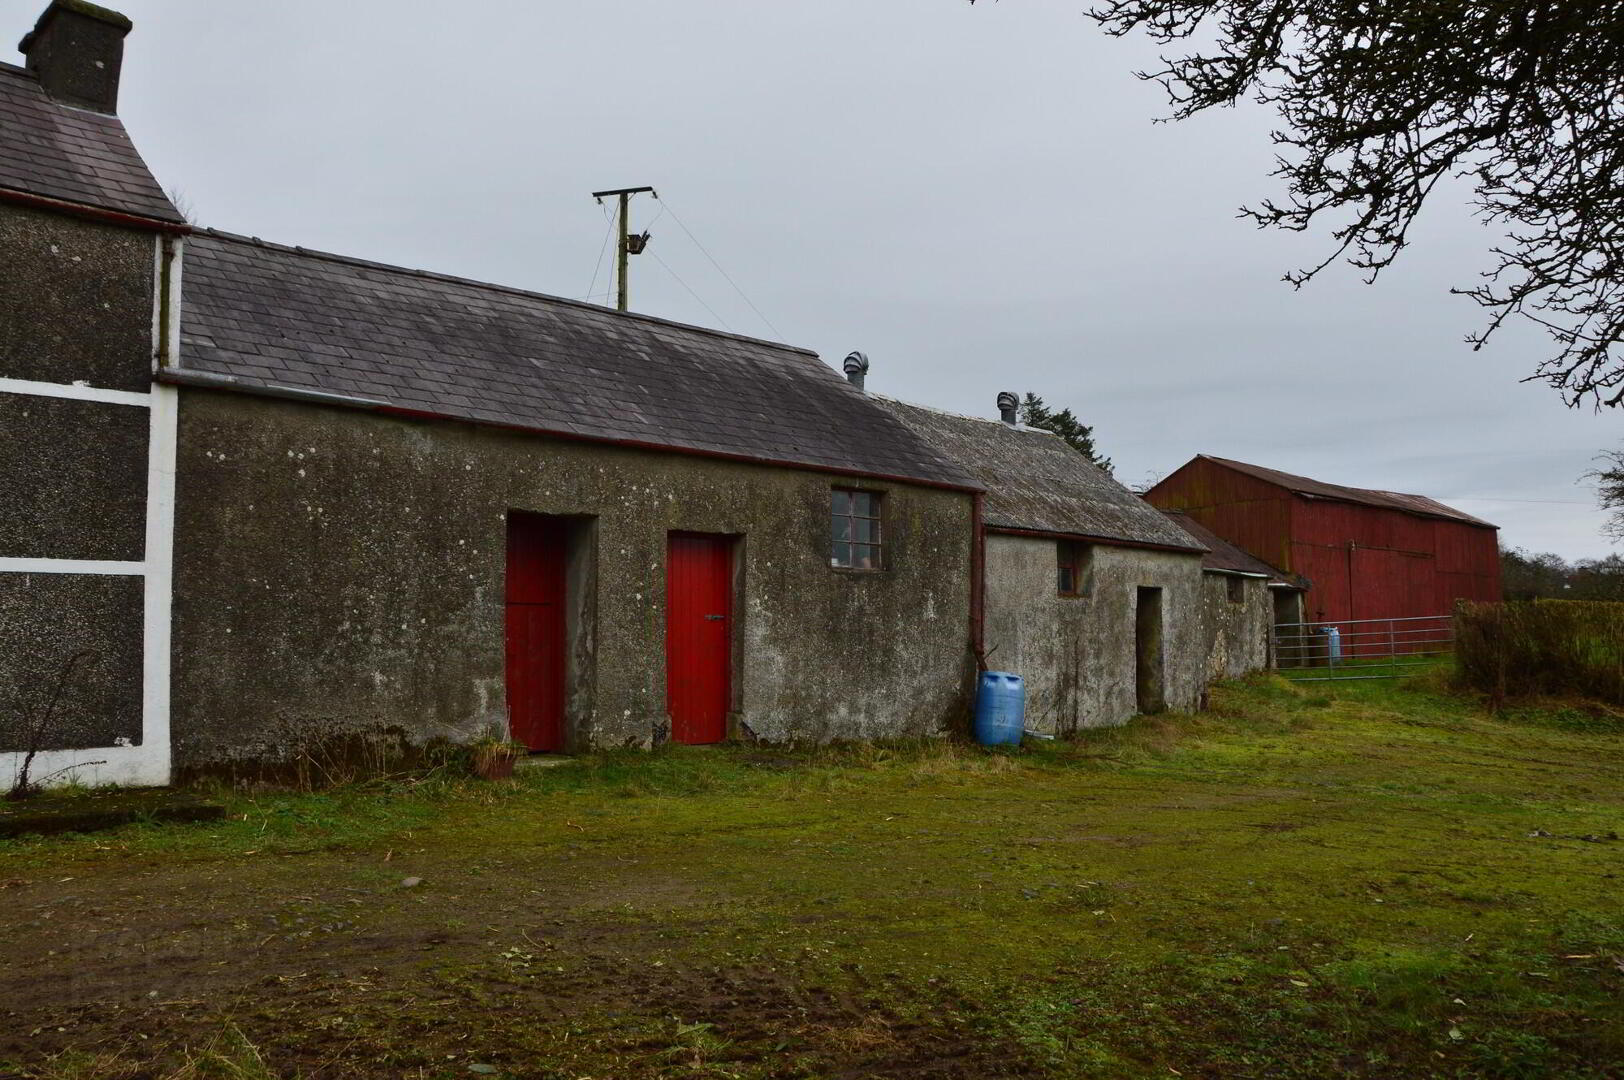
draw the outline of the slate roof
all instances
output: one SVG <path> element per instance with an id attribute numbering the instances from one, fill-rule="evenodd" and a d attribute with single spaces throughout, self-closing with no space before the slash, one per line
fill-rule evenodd
<path id="1" fill-rule="evenodd" d="M 188 241 L 184 268 L 181 367 L 230 377 L 242 384 L 326 392 L 446 417 L 557 433 L 972 488 L 976 482 L 806 350 L 509 288 L 278 245 L 202 229 Z"/>
<path id="2" fill-rule="evenodd" d="M 1464 513 L 1425 496 L 1372 489 L 1363 489 L 1327 483 L 1300 476 L 1242 462 L 1204 454 L 1197 456 L 1306 496 L 1332 499 L 1402 511 L 1423 516 L 1452 520 L 1489 528 L 1499 528 L 1491 523 Z"/>
<path id="3" fill-rule="evenodd" d="M 1294 588 L 1306 587 L 1300 578 L 1276 568 L 1217 535 L 1183 511 L 1165 509 L 1160 511 L 1186 532 L 1199 544 L 1209 549 L 1202 559 L 1203 569 L 1216 571 L 1241 573 L 1267 577 L 1271 584 L 1289 585 Z"/>
<path id="4" fill-rule="evenodd" d="M 1050 432 L 1026 427 L 1013 428 L 999 421 L 963 416 L 876 396 L 894 415 L 942 454 L 972 474 L 986 490 L 983 519 L 987 527 L 1036 531 L 1135 544 L 1149 544 L 1198 552 L 1202 548 L 1192 537 Z"/>
<path id="5" fill-rule="evenodd" d="M 53 102 L 30 71 L 8 64 L 0 64 L 0 188 L 88 207 L 125 214 L 171 224 L 184 224 L 184 219 L 169 200 L 135 148 L 118 117 Z"/>

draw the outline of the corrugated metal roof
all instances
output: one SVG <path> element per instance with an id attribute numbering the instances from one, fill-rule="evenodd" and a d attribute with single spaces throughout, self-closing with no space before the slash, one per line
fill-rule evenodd
<path id="1" fill-rule="evenodd" d="M 0 188 L 102 210 L 107 210 L 172 224 L 184 224 L 184 219 L 169 200 L 135 148 L 119 118 L 54 102 L 44 91 L 33 74 L 22 68 L 0 63 Z"/>
<path id="2" fill-rule="evenodd" d="M 1013 428 L 999 421 L 963 416 L 881 397 L 874 398 L 929 444 L 979 480 L 985 488 L 984 521 L 988 527 L 1061 534 L 1198 551 L 1202 548 L 1187 534 L 1052 433 L 1027 427 Z"/>
<path id="3" fill-rule="evenodd" d="M 1267 577 L 1272 584 L 1282 584 L 1297 588 L 1305 588 L 1305 583 L 1298 577 L 1276 568 L 1216 534 L 1181 510 L 1162 510 L 1161 512 L 1208 550 L 1202 559 L 1202 568 L 1249 574 Z"/>
<path id="4" fill-rule="evenodd" d="M 1265 467 L 1205 454 L 1198 456 L 1306 496 L 1325 498 L 1404 511 L 1408 513 L 1457 521 L 1490 528 L 1498 528 L 1493 524 L 1467 514 L 1425 496 L 1353 487 L 1327 483 Z"/>
<path id="5" fill-rule="evenodd" d="M 611 440 L 975 488 L 975 480 L 806 350 L 503 287 L 287 247 L 212 231 L 199 231 L 188 241 L 184 276 L 181 367 L 236 378 L 240 383 L 347 395 L 419 412 L 587 438 Z"/>

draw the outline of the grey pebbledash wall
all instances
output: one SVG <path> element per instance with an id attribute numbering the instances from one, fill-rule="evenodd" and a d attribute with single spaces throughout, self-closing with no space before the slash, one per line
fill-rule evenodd
<path id="1" fill-rule="evenodd" d="M 151 233 L 0 203 L 0 356 L 0 377 L 56 383 L 81 381 L 95 387 L 140 392 L 149 388 L 152 356 L 154 241 Z"/>
<path id="2" fill-rule="evenodd" d="M 154 238 L 148 233 L 0 203 L 0 378 L 51 386 L 79 383 L 92 388 L 138 392 L 148 389 L 152 352 Z M 25 717 L 43 710 L 67 669 L 54 721 L 38 741 L 40 750 L 68 750 L 142 743 L 142 579 L 136 575 L 0 572 L 0 755 L 31 747 Z M 138 562 L 144 556 L 150 414 L 146 408 L 25 393 L 0 393 L 0 559 Z M 99 774 L 91 770 L 73 774 L 93 781 Z"/>
<path id="3" fill-rule="evenodd" d="M 574 682 L 572 746 L 650 746 L 665 735 L 664 564 L 669 530 L 735 534 L 742 544 L 736 623 L 736 735 L 775 741 L 926 735 L 961 724 L 973 665 L 968 651 L 971 495 L 904 483 L 858 482 L 884 493 L 888 570 L 873 574 L 829 567 L 829 489 L 852 480 L 823 473 L 561 440 L 454 422 L 417 422 L 348 409 L 188 388 L 181 393 L 176 540 L 174 731 L 176 766 L 187 774 L 279 761 L 348 734 L 377 735 L 409 744 L 505 731 L 504 648 L 505 517 L 510 509 L 591 518 L 596 610 L 585 678 Z"/>
<path id="4" fill-rule="evenodd" d="M 1055 540 L 993 533 L 986 538 L 986 643 L 990 668 L 1022 674 L 1026 686 L 1028 728 L 1061 736 L 1082 728 L 1119 724 L 1139 712 L 1136 685 L 1136 606 L 1139 587 L 1161 588 L 1163 620 L 1162 675 L 1166 707 L 1173 709 L 1195 709 L 1205 685 L 1200 621 L 1202 586 L 1199 555 L 1093 544 L 1077 597 L 1057 595 Z"/>

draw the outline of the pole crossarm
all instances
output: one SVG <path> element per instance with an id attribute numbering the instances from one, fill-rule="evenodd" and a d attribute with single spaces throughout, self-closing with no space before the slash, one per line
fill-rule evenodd
<path id="1" fill-rule="evenodd" d="M 658 200 L 658 194 L 652 186 L 639 186 L 617 189 L 612 189 L 594 192 L 592 197 L 601 204 L 603 198 L 614 197 L 619 199 L 618 213 L 619 241 L 617 248 L 617 311 L 628 311 L 628 272 L 630 255 L 641 253 L 648 237 L 646 232 L 640 237 L 635 249 L 629 234 L 629 199 L 636 194 L 647 193 Z"/>

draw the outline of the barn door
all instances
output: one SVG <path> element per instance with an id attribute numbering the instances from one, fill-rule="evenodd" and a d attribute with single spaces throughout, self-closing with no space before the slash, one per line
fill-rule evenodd
<path id="1" fill-rule="evenodd" d="M 566 580 L 567 537 L 564 523 L 557 518 L 515 512 L 508 515 L 506 602 L 506 679 L 511 736 L 535 751 L 558 751 L 564 749 L 567 653 Z"/>
<path id="2" fill-rule="evenodd" d="M 667 654 L 668 704 L 674 741 L 684 743 L 714 743 L 724 740 L 731 695 L 732 540 L 725 537 L 673 533 L 669 539 L 667 570 Z"/>

